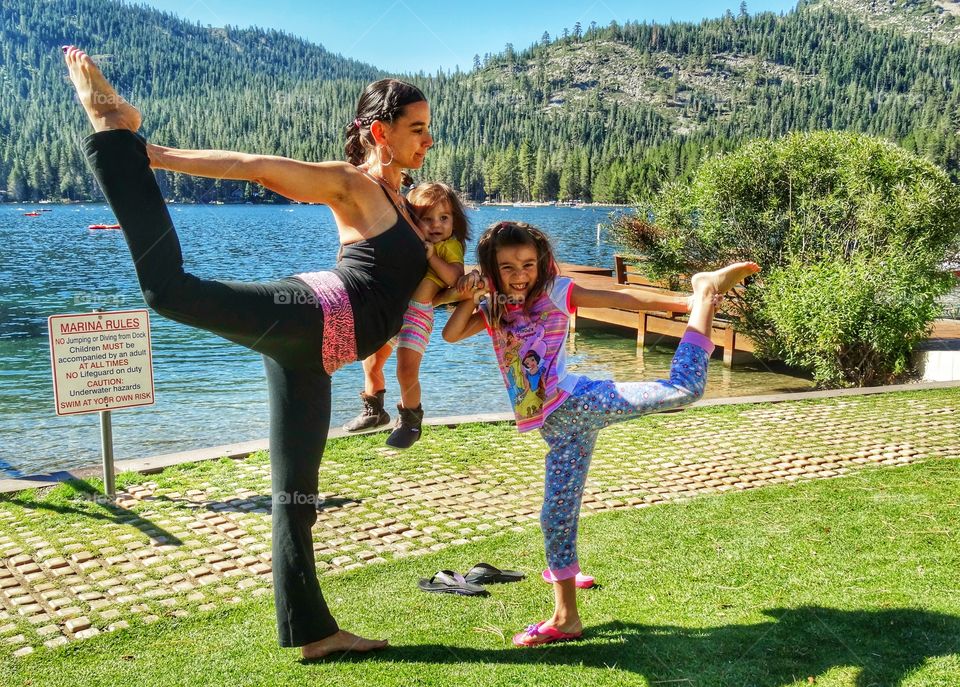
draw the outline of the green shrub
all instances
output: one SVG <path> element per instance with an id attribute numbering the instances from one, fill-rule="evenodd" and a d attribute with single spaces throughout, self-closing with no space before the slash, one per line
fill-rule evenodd
<path id="1" fill-rule="evenodd" d="M 754 303 L 745 317 L 752 329 L 777 333 L 759 336 L 757 342 L 763 357 L 777 358 L 812 371 L 818 386 L 833 388 L 885 384 L 908 372 L 912 349 L 927 337 L 931 323 L 939 311 L 936 298 L 950 288 L 952 277 L 927 269 L 912 256 L 892 254 L 882 257 L 858 256 L 850 260 L 832 260 L 815 264 L 796 263 L 774 269 L 766 277 Z"/>
<path id="2" fill-rule="evenodd" d="M 738 260 L 754 260 L 764 268 L 759 280 L 732 307 L 738 328 L 759 343 L 761 355 L 796 362 L 812 369 L 820 386 L 867 384 L 888 380 L 907 371 L 908 349 L 917 343 L 937 315 L 935 300 L 950 285 L 937 272 L 941 263 L 956 252 L 960 238 L 960 190 L 942 169 L 882 139 L 841 132 L 797 133 L 775 141 L 755 140 L 734 153 L 718 156 L 701 165 L 690 183 L 669 185 L 647 206 L 615 223 L 613 234 L 628 250 L 644 257 L 643 267 L 651 278 L 670 280 Z M 900 319 L 866 311 L 890 300 L 909 304 Z M 889 284 L 871 284 L 870 272 L 887 275 Z M 820 275 L 834 287 L 825 293 L 814 275 Z M 809 298 L 802 289 L 815 289 L 821 295 Z M 854 360 L 863 368 L 855 374 L 850 368 Z M 804 308 L 790 306 L 790 301 L 809 304 Z"/>

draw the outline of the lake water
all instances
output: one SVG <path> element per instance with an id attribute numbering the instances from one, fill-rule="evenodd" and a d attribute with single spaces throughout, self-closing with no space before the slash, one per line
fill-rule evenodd
<path id="1" fill-rule="evenodd" d="M 120 231 L 90 231 L 88 225 L 115 221 L 106 205 L 41 206 L 0 204 L 0 243 L 4 257 L 0 266 L 0 476 L 16 476 L 96 464 L 100 459 L 98 414 L 58 418 L 54 410 L 47 329 L 48 315 L 88 312 L 95 308 L 136 309 L 144 307 L 123 237 Z M 266 389 L 260 356 L 210 335 L 151 314 L 156 405 L 113 413 L 115 456 L 117 460 L 262 438 L 267 435 Z M 338 239 L 330 212 L 323 206 L 188 206 L 174 205 L 169 208 L 180 233 L 187 270 L 207 278 L 266 280 L 334 266 Z M 488 338 L 481 335 L 455 346 L 444 343 L 439 334 L 449 315 L 445 308 L 438 311 L 436 331 L 422 366 L 423 404 L 428 417 L 510 411 Z M 597 224 L 607 221 L 611 208 L 507 208 L 485 207 L 469 212 L 474 236 L 491 222 L 508 217 L 540 226 L 551 235 L 560 261 L 612 267 L 616 246 L 597 240 Z M 638 358 L 632 338 L 605 331 L 591 330 L 576 335 L 569 366 L 581 374 L 626 380 L 665 377 L 673 351 L 669 348 L 651 348 Z M 765 369 L 738 367 L 731 372 L 712 360 L 707 397 L 809 390 L 810 381 Z M 340 370 L 334 378 L 333 426 L 338 426 L 358 413 L 362 373 L 359 363 Z M 387 369 L 388 403 L 394 407 L 399 397 L 392 360 Z M 38 217 L 24 217 L 24 211 L 49 210 Z M 473 255 L 473 241 L 468 247 L 468 263 Z"/>

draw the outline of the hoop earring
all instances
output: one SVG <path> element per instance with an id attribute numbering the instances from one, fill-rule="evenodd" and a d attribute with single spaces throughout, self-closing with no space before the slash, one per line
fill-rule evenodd
<path id="1" fill-rule="evenodd" d="M 394 153 L 391 147 L 386 146 L 390 153 L 390 160 L 385 163 L 382 159 L 382 155 L 381 153 L 382 147 L 377 147 L 376 152 L 378 161 L 381 167 L 387 167 L 391 165 L 394 159 Z"/>

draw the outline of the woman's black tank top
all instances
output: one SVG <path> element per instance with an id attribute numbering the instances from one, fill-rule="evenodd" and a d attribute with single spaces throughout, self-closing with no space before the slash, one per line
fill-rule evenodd
<path id="1" fill-rule="evenodd" d="M 333 270 L 342 279 L 347 290 L 353 312 L 358 360 L 368 357 L 399 332 L 408 304 L 421 280 L 425 277 L 428 265 L 423 241 L 401 212 L 385 188 L 381 187 L 397 214 L 397 221 L 393 226 L 375 237 L 361 240 L 342 246 L 337 266 Z"/>

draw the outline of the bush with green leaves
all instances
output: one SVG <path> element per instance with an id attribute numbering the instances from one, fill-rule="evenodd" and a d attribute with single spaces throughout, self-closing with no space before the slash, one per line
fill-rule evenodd
<path id="1" fill-rule="evenodd" d="M 929 325 L 939 312 L 936 296 L 953 281 L 949 274 L 927 269 L 912 256 L 900 252 L 878 257 L 856 256 L 849 260 L 832 260 L 815 264 L 797 263 L 773 269 L 756 289 L 756 306 L 748 309 L 744 320 L 749 326 L 753 317 L 760 315 L 756 327 L 769 327 L 774 334 L 759 335 L 757 342 L 763 355 L 811 370 L 818 384 L 825 387 L 866 386 L 888 383 L 909 372 L 912 349 L 925 339 Z"/>
<path id="2" fill-rule="evenodd" d="M 634 215 L 619 219 L 613 233 L 631 251 L 645 259 L 640 263 L 651 278 L 671 280 L 736 260 L 755 260 L 764 268 L 761 277 L 734 301 L 732 311 L 737 328 L 758 342 L 760 356 L 781 359 L 811 369 L 819 386 L 830 387 L 871 384 L 889 381 L 908 372 L 909 350 L 926 336 L 939 311 L 935 300 L 949 289 L 952 280 L 939 270 L 942 263 L 956 253 L 960 239 L 960 189 L 937 166 L 882 139 L 842 132 L 796 133 L 781 139 L 752 141 L 736 152 L 711 158 L 700 167 L 689 184 L 672 184 Z"/>

